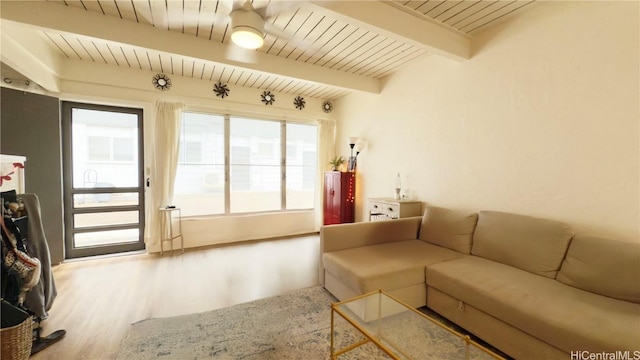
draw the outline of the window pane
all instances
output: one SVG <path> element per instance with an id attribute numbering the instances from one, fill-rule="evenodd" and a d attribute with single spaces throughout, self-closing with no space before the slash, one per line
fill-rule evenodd
<path id="1" fill-rule="evenodd" d="M 184 159 L 186 163 L 202 163 L 202 142 L 198 141 L 185 141 L 183 148 L 184 154 Z"/>
<path id="2" fill-rule="evenodd" d="M 279 122 L 238 118 L 231 118 L 230 125 L 230 211 L 234 213 L 281 210 L 281 153 L 280 126 Z"/>
<path id="3" fill-rule="evenodd" d="M 291 124 L 287 124 L 286 135 L 287 140 L 286 167 L 286 199 L 287 209 L 310 209 L 314 208 L 314 202 L 315 184 L 317 165 L 317 127 L 312 125 Z"/>
<path id="4" fill-rule="evenodd" d="M 191 113 L 183 112 L 179 158 L 174 191 L 175 205 L 181 208 L 182 216 L 224 214 L 225 210 L 224 189 L 225 185 L 224 164 L 224 117 L 217 115 Z"/>
<path id="5" fill-rule="evenodd" d="M 133 161 L 134 150 L 132 149 L 134 145 L 133 139 L 129 138 L 113 138 L 113 159 L 111 160 L 118 161 Z"/>
<path id="6" fill-rule="evenodd" d="M 97 193 L 95 194 L 73 194 L 73 204 L 74 208 L 99 207 L 118 206 L 139 205 L 138 194 L 136 193 Z"/>
<path id="7" fill-rule="evenodd" d="M 233 213 L 243 213 L 282 210 L 282 142 L 281 135 L 283 122 L 235 117 L 228 117 L 228 138 L 225 139 L 225 116 L 191 113 L 184 113 L 181 134 L 180 151 L 174 196 L 176 206 L 182 208 L 183 216 Z M 314 209 L 317 160 L 317 127 L 313 125 L 287 124 L 287 182 L 287 209 Z M 225 179 L 228 175 L 228 180 L 229 209 L 225 210 Z M 228 163 L 225 165 L 225 150 L 228 146 Z"/>
<path id="8" fill-rule="evenodd" d="M 138 118 L 136 114 L 109 111 L 72 108 L 72 137 L 73 187 L 78 188 L 111 187 L 134 187 L 139 185 L 138 168 Z"/>
<path id="9" fill-rule="evenodd" d="M 87 140 L 88 141 L 89 157 L 90 161 L 106 161 L 110 160 L 110 143 L 109 138 L 103 137 L 93 136 L 89 136 Z"/>
<path id="10" fill-rule="evenodd" d="M 137 242 L 140 237 L 140 230 L 136 228 L 136 229 L 113 230 L 79 233 L 74 235 L 74 246 L 77 248 L 113 244 Z"/>
<path id="11" fill-rule="evenodd" d="M 138 223 L 139 217 L 139 211 L 119 211 L 117 212 L 85 213 L 86 214 L 74 214 L 74 227 L 79 228 L 96 226 L 127 224 L 134 224 Z"/>

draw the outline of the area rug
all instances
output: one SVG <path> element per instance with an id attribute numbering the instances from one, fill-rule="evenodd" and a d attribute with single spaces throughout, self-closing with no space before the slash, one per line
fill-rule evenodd
<path id="1" fill-rule="evenodd" d="M 221 359 L 330 359 L 331 303 L 338 301 L 322 287 L 318 286 L 296 291 L 286 294 L 203 313 L 166 318 L 149 319 L 133 324 L 121 344 L 117 359 Z M 441 332 L 433 332 L 427 343 L 416 344 L 429 349 L 427 359 L 460 359 L 465 358 L 461 343 L 451 341 Z M 364 338 L 347 323 L 336 316 L 336 347 L 343 348 Z M 342 355 L 340 359 L 383 359 L 389 358 L 372 344 L 367 344 Z"/>

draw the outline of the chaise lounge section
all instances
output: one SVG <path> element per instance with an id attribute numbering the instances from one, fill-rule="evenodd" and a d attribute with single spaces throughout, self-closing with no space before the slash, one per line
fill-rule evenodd
<path id="1" fill-rule="evenodd" d="M 561 222 L 496 211 L 482 211 L 477 214 L 459 212 L 439 207 L 427 206 L 424 216 L 397 220 L 326 226 L 321 229 L 320 279 L 325 288 L 341 300 L 382 288 L 414 307 L 427 306 L 511 356 L 520 359 L 567 359 L 577 352 L 600 352 L 629 351 L 631 356 L 640 355 L 640 244 L 574 234 L 569 226 Z"/>

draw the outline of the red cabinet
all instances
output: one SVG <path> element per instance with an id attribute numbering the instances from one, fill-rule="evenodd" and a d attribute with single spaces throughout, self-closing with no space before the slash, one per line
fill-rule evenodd
<path id="1" fill-rule="evenodd" d="M 324 202 L 323 206 L 324 220 L 324 225 L 344 223 L 351 223 L 355 221 L 355 172 L 348 172 L 330 171 L 325 173 L 324 182 Z"/>

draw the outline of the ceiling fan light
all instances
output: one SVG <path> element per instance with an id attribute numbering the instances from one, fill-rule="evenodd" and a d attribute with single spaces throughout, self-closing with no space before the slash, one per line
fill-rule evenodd
<path id="1" fill-rule="evenodd" d="M 243 27 L 239 26 L 234 29 L 231 36 L 232 41 L 237 45 L 244 48 L 251 49 L 256 49 L 260 48 L 264 44 L 264 40 L 261 33 L 255 29 L 248 27 Z"/>
<path id="2" fill-rule="evenodd" d="M 259 14 L 254 11 L 249 11 L 242 9 L 231 11 L 231 28 L 232 32 L 231 37 L 233 43 L 241 47 L 249 49 L 256 49 L 261 47 L 264 43 L 264 33 L 263 35 L 264 20 Z"/>

